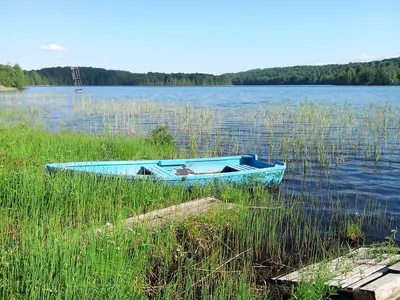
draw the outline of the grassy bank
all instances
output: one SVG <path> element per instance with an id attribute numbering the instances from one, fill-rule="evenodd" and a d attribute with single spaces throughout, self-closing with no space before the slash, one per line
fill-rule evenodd
<path id="1" fill-rule="evenodd" d="M 0 127 L 0 298 L 9 299 L 25 298 L 36 299 L 147 299 L 213 298 L 220 299 L 279 299 L 283 298 L 306 299 L 322 299 L 327 292 L 325 288 L 309 286 L 291 290 L 286 287 L 278 287 L 268 281 L 271 277 L 311 261 L 328 258 L 345 251 L 354 240 L 347 232 L 384 224 L 384 214 L 377 205 L 368 205 L 355 216 L 353 208 L 340 199 L 331 199 L 328 203 L 324 202 L 325 212 L 320 211 L 321 200 L 310 196 L 286 195 L 257 186 L 250 189 L 231 185 L 210 185 L 189 190 L 177 187 L 165 187 L 156 182 L 103 179 L 80 175 L 74 176 L 63 174 L 49 175 L 42 170 L 45 163 L 75 161 L 172 158 L 186 155 L 185 151 L 177 152 L 173 145 L 157 134 L 133 138 L 118 134 L 93 135 L 68 132 L 52 133 L 22 125 L 4 126 Z M 203 196 L 213 196 L 239 205 L 233 211 L 216 211 L 200 217 L 174 223 L 152 231 L 140 226 L 126 233 L 121 225 L 124 219 L 142 213 L 184 202 Z M 108 222 L 116 224 L 114 232 L 96 233 L 95 229 Z M 313 213 L 308 212 L 305 204 L 314 208 Z"/>

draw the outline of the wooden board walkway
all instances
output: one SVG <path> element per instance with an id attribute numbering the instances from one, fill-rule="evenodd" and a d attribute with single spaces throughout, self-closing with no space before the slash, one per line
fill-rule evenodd
<path id="1" fill-rule="evenodd" d="M 163 226 L 173 221 L 182 220 L 202 214 L 212 209 L 226 209 L 230 210 L 235 206 L 231 203 L 224 203 L 220 200 L 212 197 L 207 197 L 187 202 L 147 213 L 132 217 L 124 220 L 122 225 L 126 230 L 142 224 L 146 226 L 150 229 Z M 113 231 L 114 225 L 107 223 L 106 225 L 98 229 L 97 232 L 108 231 Z"/>
<path id="2" fill-rule="evenodd" d="M 381 248 L 360 248 L 340 257 L 327 262 L 322 262 L 310 265 L 296 271 L 273 279 L 279 283 L 284 283 L 297 284 L 301 282 L 306 282 L 313 283 L 318 279 L 324 278 L 325 284 L 344 292 L 352 293 L 355 300 L 370 300 L 397 299 L 400 295 L 400 256 L 399 251 L 392 253 Z"/>

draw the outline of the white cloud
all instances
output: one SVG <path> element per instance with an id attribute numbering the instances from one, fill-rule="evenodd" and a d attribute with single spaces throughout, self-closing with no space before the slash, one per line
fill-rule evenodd
<path id="1" fill-rule="evenodd" d="M 56 44 L 50 44 L 42 46 L 41 45 L 41 49 L 47 51 L 64 51 L 68 50 L 64 47 Z"/>

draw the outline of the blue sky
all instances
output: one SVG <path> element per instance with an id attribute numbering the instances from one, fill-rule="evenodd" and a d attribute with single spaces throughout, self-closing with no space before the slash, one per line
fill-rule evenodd
<path id="1" fill-rule="evenodd" d="M 365 61 L 400 56 L 400 22 L 399 18 L 400 0 L 388 0 L 284 1 L 246 1 L 204 0 L 200 1 L 112 0 L 62 0 L 0 0 L 0 64 L 17 63 L 25 70 L 56 66 L 89 66 L 125 70 L 133 72 L 201 72 L 217 74 L 260 68 L 309 64 L 344 63 L 352 61 Z"/>

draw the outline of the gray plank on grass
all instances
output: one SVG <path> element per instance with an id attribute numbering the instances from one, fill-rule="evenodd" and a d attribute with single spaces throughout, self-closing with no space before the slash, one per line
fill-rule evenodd
<path id="1" fill-rule="evenodd" d="M 377 279 L 366 285 L 361 287 L 359 292 L 354 293 L 354 299 L 357 300 L 368 300 L 366 299 L 384 300 L 396 293 L 400 292 L 400 274 L 389 273 Z"/>
<path id="2" fill-rule="evenodd" d="M 387 265 L 391 265 L 399 261 L 400 259 L 400 255 L 398 254 L 394 255 L 388 255 L 388 258 L 385 259 L 379 262 L 378 264 Z"/>
<path id="3" fill-rule="evenodd" d="M 350 292 L 356 290 L 365 285 L 366 285 L 376 279 L 383 276 L 388 273 L 388 268 L 386 267 L 382 269 L 373 273 L 370 275 L 354 283 L 347 286 L 345 290 Z"/>
<path id="4" fill-rule="evenodd" d="M 181 221 L 190 217 L 197 216 L 213 209 L 225 209 L 230 210 L 236 205 L 229 203 L 224 203 L 220 200 L 212 197 L 205 197 L 207 198 L 202 198 L 154 211 L 129 218 L 124 220 L 123 227 L 127 229 L 130 229 L 141 224 L 145 225 L 150 229 L 166 225 L 167 223 L 175 221 Z M 98 232 L 106 231 L 111 231 L 114 229 L 114 225 L 110 224 L 106 224 L 106 225 L 96 230 Z"/>
<path id="5" fill-rule="evenodd" d="M 365 254 L 367 248 L 359 248 L 345 255 L 328 262 L 323 262 L 312 264 L 289 274 L 273 278 L 273 280 L 289 282 L 294 282 L 307 281 L 312 282 L 316 280 L 320 274 L 322 270 L 328 275 L 335 277 L 342 273 L 344 273 L 346 268 L 355 268 L 357 264 L 357 258 Z"/>
<path id="6" fill-rule="evenodd" d="M 352 284 L 353 284 L 365 278 L 378 271 L 380 271 L 386 268 L 387 269 L 384 265 L 372 265 L 364 264 L 359 266 L 358 266 L 351 272 L 347 274 L 344 278 L 342 277 L 337 277 L 325 283 L 327 284 L 327 285 L 336 287 L 345 288 Z"/>

